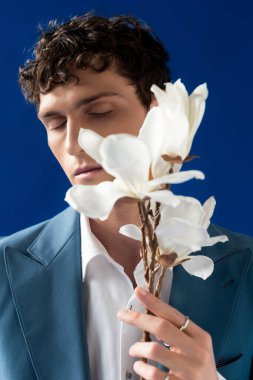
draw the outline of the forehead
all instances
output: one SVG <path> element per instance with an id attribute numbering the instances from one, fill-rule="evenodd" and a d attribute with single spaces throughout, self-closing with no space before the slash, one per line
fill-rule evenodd
<path id="1" fill-rule="evenodd" d="M 77 70 L 73 73 L 74 79 L 63 85 L 56 86 L 53 90 L 46 94 L 40 94 L 40 102 L 38 108 L 38 115 L 44 114 L 57 107 L 70 107 L 77 104 L 80 100 L 83 103 L 88 103 L 95 100 L 99 97 L 117 96 L 121 97 L 136 96 L 135 86 L 129 83 L 128 79 L 118 74 L 113 69 L 109 69 L 99 73 L 89 70 Z"/>

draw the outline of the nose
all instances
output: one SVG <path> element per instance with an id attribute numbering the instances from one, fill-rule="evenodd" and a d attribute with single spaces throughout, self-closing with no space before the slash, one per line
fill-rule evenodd
<path id="1" fill-rule="evenodd" d="M 77 155 L 81 152 L 83 151 L 78 142 L 78 137 L 80 129 L 80 124 L 76 121 L 72 120 L 68 120 L 66 128 L 65 143 L 65 149 L 68 154 L 73 155 Z"/>

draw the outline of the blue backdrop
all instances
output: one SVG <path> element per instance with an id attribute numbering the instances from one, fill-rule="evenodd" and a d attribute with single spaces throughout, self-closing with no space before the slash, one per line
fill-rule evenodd
<path id="1" fill-rule="evenodd" d="M 46 0 L 42 2 L 25 0 L 21 2 L 1 2 L 0 9 L 1 46 L 0 50 L 1 80 L 0 102 L 1 108 L 0 169 L 1 180 L 0 195 L 0 235 L 8 234 L 53 216 L 68 205 L 64 201 L 65 192 L 71 186 L 61 169 L 47 147 L 46 134 L 41 124 L 37 121 L 34 107 L 25 103 L 18 86 L 18 68 L 30 55 L 30 49 L 37 37 L 37 24 L 45 25 L 52 18 L 64 19 L 91 10 L 106 16 L 121 14 L 133 14 L 143 19 L 153 27 L 170 52 L 172 75 L 174 82 L 179 76 L 191 91 L 200 83 L 207 82 L 210 92 L 205 117 L 195 140 L 192 152 L 202 157 L 188 166 L 205 171 L 206 181 L 195 181 L 179 187 L 181 193 L 196 196 L 203 201 L 212 194 L 218 202 L 212 221 L 232 229 L 252 234 L 252 224 L 253 205 L 251 200 L 252 174 L 251 166 L 252 162 L 252 69 L 253 65 L 252 50 L 252 1 L 211 0 L 207 1 L 193 0 L 122 1 L 114 1 Z"/>

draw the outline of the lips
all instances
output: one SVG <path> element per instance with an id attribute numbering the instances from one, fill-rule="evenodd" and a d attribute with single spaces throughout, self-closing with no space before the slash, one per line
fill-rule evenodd
<path id="1" fill-rule="evenodd" d="M 86 173 L 91 172 L 95 170 L 102 169 L 102 167 L 98 165 L 93 165 L 91 166 L 87 166 L 79 168 L 75 171 L 74 176 L 77 176 L 83 173 Z"/>

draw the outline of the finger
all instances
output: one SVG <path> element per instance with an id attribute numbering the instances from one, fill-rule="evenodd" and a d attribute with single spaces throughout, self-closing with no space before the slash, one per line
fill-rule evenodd
<path id="1" fill-rule="evenodd" d="M 177 352 L 187 352 L 191 356 L 193 351 L 196 344 L 190 337 L 183 333 L 176 327 L 170 322 L 164 319 L 151 315 L 128 310 L 120 310 L 117 315 L 119 319 L 131 325 L 148 332 L 162 340 L 168 344 L 176 348 Z"/>
<path id="2" fill-rule="evenodd" d="M 135 290 L 136 297 L 154 314 L 161 318 L 165 319 L 171 322 L 175 326 L 179 329 L 185 323 L 186 316 L 184 315 L 176 309 L 162 301 L 141 287 L 137 287 Z M 203 330 L 192 321 L 190 320 L 188 325 L 184 332 L 186 334 L 193 337 L 201 337 Z"/>
<path id="3" fill-rule="evenodd" d="M 156 342 L 138 342 L 131 346 L 129 352 L 130 356 L 144 358 L 154 361 L 168 368 L 175 373 L 179 373 L 182 371 L 187 374 L 191 368 L 191 360 L 184 355 L 172 352 L 165 348 L 160 344 Z"/>
<path id="4" fill-rule="evenodd" d="M 168 373 L 165 372 L 149 364 L 142 361 L 136 361 L 133 366 L 134 370 L 138 375 L 147 380 L 155 380 L 153 379 L 160 380 L 165 380 Z M 170 380 L 179 380 L 179 378 L 172 374 L 170 374 L 169 377 Z"/>

